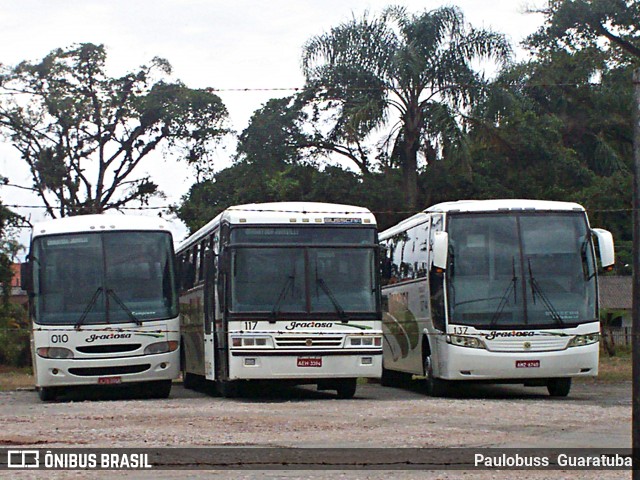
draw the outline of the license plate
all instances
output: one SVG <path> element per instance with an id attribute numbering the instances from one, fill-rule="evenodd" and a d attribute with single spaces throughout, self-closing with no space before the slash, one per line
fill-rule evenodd
<path id="1" fill-rule="evenodd" d="M 538 360 L 516 360 L 515 365 L 516 368 L 539 368 L 540 366 L 540 361 Z"/>
<path id="2" fill-rule="evenodd" d="M 119 384 L 121 383 L 121 377 L 101 377 L 99 378 L 98 379 L 98 384 L 106 385 Z"/>
<path id="3" fill-rule="evenodd" d="M 322 357 L 298 357 L 297 360 L 297 366 L 300 367 L 322 367 Z"/>

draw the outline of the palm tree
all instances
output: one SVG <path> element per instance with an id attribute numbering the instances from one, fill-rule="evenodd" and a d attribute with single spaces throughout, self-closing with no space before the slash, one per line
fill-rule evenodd
<path id="1" fill-rule="evenodd" d="M 391 155 L 391 165 L 397 162 L 402 170 L 406 206 L 413 210 L 417 202 L 418 152 L 424 152 L 427 162 L 462 145 L 462 132 L 456 119 L 458 113 L 475 103 L 484 83 L 481 75 L 472 69 L 472 62 L 479 59 L 492 59 L 502 63 L 509 59 L 512 50 L 503 35 L 465 25 L 463 13 L 457 7 L 444 7 L 412 16 L 402 7 L 389 7 L 377 18 L 369 19 L 367 15 L 332 28 L 330 32 L 311 38 L 304 47 L 303 66 L 309 88 L 317 92 L 316 98 L 338 108 L 330 138 L 337 141 L 359 143 L 377 129 L 385 127 L 390 119 L 394 120 L 382 144 Z"/>

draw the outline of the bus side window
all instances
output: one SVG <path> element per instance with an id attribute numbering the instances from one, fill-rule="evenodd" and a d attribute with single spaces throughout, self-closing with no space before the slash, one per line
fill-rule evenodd
<path id="1" fill-rule="evenodd" d="M 216 270 L 216 262 L 217 258 L 214 253 L 213 237 L 209 237 L 203 244 L 204 250 L 204 257 L 202 262 L 204 273 L 204 328 L 205 334 L 211 334 L 213 323 L 215 319 L 215 313 L 216 309 L 215 300 Z"/>
<path id="2" fill-rule="evenodd" d="M 188 290 L 194 286 L 195 276 L 194 254 L 193 250 L 188 250 L 185 255 L 185 262 L 182 271 L 183 276 L 182 279 L 183 290 Z"/>
<path id="3" fill-rule="evenodd" d="M 443 230 L 442 218 L 441 215 L 434 215 L 431 219 L 431 228 L 429 232 L 429 258 L 428 262 L 429 268 L 429 285 L 431 304 L 431 317 L 434 328 L 440 331 L 445 331 L 445 317 L 444 294 L 444 274 L 437 272 L 432 267 L 432 257 L 433 253 L 432 246 L 434 232 Z"/>
<path id="4" fill-rule="evenodd" d="M 381 279 L 382 285 L 386 285 L 391 283 L 392 271 L 392 261 L 391 257 L 393 252 L 388 241 L 385 241 L 381 246 L 380 265 Z"/>

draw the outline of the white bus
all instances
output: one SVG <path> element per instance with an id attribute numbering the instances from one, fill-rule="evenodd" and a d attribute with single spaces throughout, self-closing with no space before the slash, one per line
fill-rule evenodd
<path id="1" fill-rule="evenodd" d="M 314 203 L 291 202 L 254 204 L 230 207 L 182 243 L 177 251 L 181 282 L 182 369 L 185 387 L 190 388 L 203 380 L 213 381 L 220 394 L 226 397 L 238 396 L 247 380 L 277 380 L 300 384 L 317 384 L 319 389 L 336 390 L 339 397 L 350 398 L 355 394 L 357 377 L 380 378 L 382 357 L 381 311 L 380 307 L 377 235 L 375 217 L 366 209 L 352 206 Z"/>
<path id="2" fill-rule="evenodd" d="M 382 384 L 391 385 L 415 375 L 425 375 L 428 394 L 442 396 L 455 381 L 484 381 L 490 383 L 519 383 L 532 386 L 546 386 L 551 396 L 567 396 L 570 390 L 572 377 L 596 376 L 598 371 L 600 325 L 599 321 L 595 253 L 592 238 L 597 238 L 602 267 L 609 268 L 614 264 L 613 239 L 608 231 L 590 228 L 585 210 L 576 203 L 526 200 L 486 200 L 449 202 L 436 205 L 403 221 L 380 234 L 380 241 L 386 252 L 382 275 L 384 352 Z"/>
<path id="3" fill-rule="evenodd" d="M 34 225 L 28 259 L 22 270 L 23 288 L 29 292 L 32 323 L 31 344 L 35 383 L 42 401 L 54 400 L 65 387 L 80 385 L 144 383 L 149 396 L 156 398 L 168 397 L 172 379 L 179 376 L 179 325 L 174 253 L 171 233 L 166 222 L 157 218 L 132 216 L 84 215 L 48 221 Z"/>

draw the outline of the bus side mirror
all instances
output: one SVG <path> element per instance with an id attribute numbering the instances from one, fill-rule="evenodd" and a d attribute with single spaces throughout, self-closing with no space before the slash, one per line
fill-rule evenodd
<path id="1" fill-rule="evenodd" d="M 597 237 L 601 263 L 603 268 L 608 271 L 612 270 L 615 262 L 615 255 L 613 238 L 611 233 L 605 229 L 593 228 L 592 233 Z"/>
<path id="2" fill-rule="evenodd" d="M 29 292 L 33 292 L 33 281 L 32 266 L 31 262 L 26 262 L 21 264 L 20 268 L 21 284 L 21 289 Z"/>
<path id="3" fill-rule="evenodd" d="M 432 249 L 432 253 L 433 259 L 432 264 L 433 268 L 438 269 L 444 271 L 447 267 L 448 245 L 448 233 L 446 232 L 439 231 L 434 233 L 433 240 Z"/>

